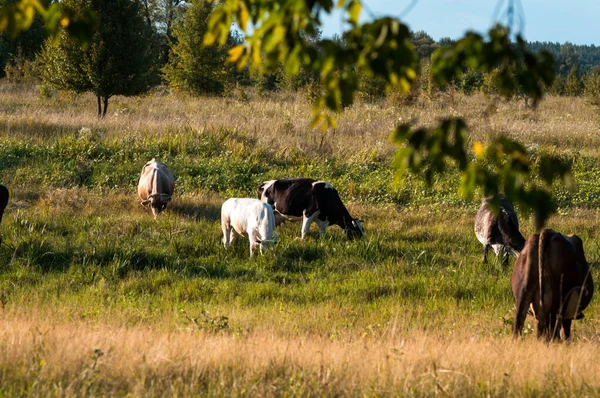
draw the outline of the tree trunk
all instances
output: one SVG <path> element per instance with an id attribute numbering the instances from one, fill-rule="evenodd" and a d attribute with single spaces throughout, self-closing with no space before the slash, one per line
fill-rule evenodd
<path id="1" fill-rule="evenodd" d="M 104 97 L 104 107 L 102 117 L 103 119 L 106 115 L 106 114 L 108 106 L 109 96 L 105 96 L 107 97 Z"/>
<path id="2" fill-rule="evenodd" d="M 105 96 L 105 97 L 98 95 L 97 96 L 97 100 L 98 106 L 97 104 L 98 117 L 99 119 L 105 117 L 107 112 L 108 104 L 108 103 L 110 96 Z"/>

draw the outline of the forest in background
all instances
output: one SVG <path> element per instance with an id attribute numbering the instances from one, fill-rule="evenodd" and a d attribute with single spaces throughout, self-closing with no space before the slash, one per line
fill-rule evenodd
<path id="1" fill-rule="evenodd" d="M 58 41 L 49 39 L 40 19 L 36 20 L 31 29 L 14 38 L 7 33 L 0 33 L 0 77 L 15 83 L 41 83 L 41 95 L 51 95 L 53 89 L 65 89 L 80 92 L 92 91 L 101 99 L 119 95 L 138 95 L 158 85 L 167 85 L 173 91 L 190 93 L 194 95 L 231 95 L 240 87 L 252 86 L 269 91 L 286 91 L 306 90 L 309 100 L 317 96 L 313 93 L 319 89 L 318 72 L 303 70 L 294 77 L 286 76 L 283 63 L 277 72 L 263 75 L 252 73 L 248 67 L 241 70 L 225 63 L 228 50 L 243 41 L 241 33 L 233 29 L 225 46 L 202 47 L 203 38 L 207 31 L 207 20 L 214 7 L 213 3 L 197 0 L 113 0 L 102 2 L 86 0 L 68 0 L 64 3 L 81 12 L 86 7 L 92 7 L 100 17 L 99 27 L 90 50 L 82 52 L 64 34 Z M 572 96 L 588 95 L 595 103 L 600 96 L 600 47 L 582 44 L 537 42 L 527 42 L 528 49 L 535 52 L 548 51 L 554 57 L 556 77 L 553 84 L 545 89 L 548 94 Z M 430 77 L 432 53 L 440 47 L 455 43 L 449 37 L 436 41 L 424 31 L 413 31 L 412 40 L 420 60 L 417 83 L 412 87 L 412 94 L 419 91 L 430 94 L 447 88 L 435 84 Z M 478 90 L 491 95 L 497 90 L 494 84 L 494 73 L 484 73 L 474 70 L 466 70 L 450 84 L 466 95 Z M 385 89 L 385 82 L 364 76 L 358 93 L 364 98 L 375 99 L 391 94 Z M 100 61 L 105 63 L 108 57 L 115 71 L 100 68 Z M 135 61 L 124 60 L 123 54 L 130 54 L 136 53 Z M 82 83 L 82 76 L 92 73 L 91 82 Z M 0 6 L 12 3 L 16 0 L 1 0 Z M 321 39 L 320 34 L 310 39 L 316 43 Z M 111 25 L 122 26 L 117 31 L 109 29 Z M 97 57 L 84 55 L 95 52 L 103 55 Z M 119 47 L 110 43 L 115 41 L 122 43 Z M 111 82 L 116 87 L 105 87 Z M 72 65 L 68 69 L 61 65 Z"/>

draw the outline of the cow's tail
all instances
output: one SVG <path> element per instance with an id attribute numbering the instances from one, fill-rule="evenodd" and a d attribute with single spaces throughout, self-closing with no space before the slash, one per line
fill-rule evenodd
<path id="1" fill-rule="evenodd" d="M 552 237 L 555 231 L 548 229 L 544 229 L 540 234 L 538 242 L 538 269 L 539 277 L 540 299 L 540 309 L 543 309 L 544 299 L 545 292 L 549 289 L 551 289 L 551 285 L 550 264 L 546 260 L 545 256 L 547 251 L 547 243 Z"/>

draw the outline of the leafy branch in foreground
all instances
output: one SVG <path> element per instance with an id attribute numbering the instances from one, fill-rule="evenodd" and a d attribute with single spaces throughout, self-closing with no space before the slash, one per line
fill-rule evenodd
<path id="1" fill-rule="evenodd" d="M 45 6 L 46 2 L 38 0 L 21 0 L 13 4 L 8 4 L 0 7 L 0 32 L 6 32 L 13 37 L 30 28 L 37 14 L 41 16 L 44 22 L 45 27 L 51 37 L 56 38 L 59 34 L 61 28 L 65 30 L 69 36 L 79 41 L 81 45 L 86 45 L 91 39 L 96 21 L 95 15 L 91 10 L 87 10 L 83 13 L 77 15 L 70 9 L 62 6 L 60 2 L 52 2 L 49 6 Z"/>
<path id="2" fill-rule="evenodd" d="M 332 0 L 285 0 L 271 1 L 232 0 L 225 1 L 214 10 L 209 21 L 209 30 L 204 41 L 205 45 L 211 45 L 216 42 L 225 43 L 231 22 L 235 19 L 242 30 L 247 33 L 246 42 L 229 50 L 229 61 L 236 63 L 239 68 L 250 66 L 254 71 L 273 72 L 283 63 L 288 74 L 297 75 L 302 64 L 319 73 L 322 93 L 315 103 L 315 125 L 324 120 L 326 109 L 337 113 L 354 102 L 354 95 L 358 88 L 359 74 L 362 70 L 366 76 L 382 79 L 389 88 L 396 87 L 406 93 L 416 77 L 417 55 L 410 40 L 410 33 L 408 27 L 395 18 L 387 17 L 376 19 L 371 22 L 360 24 L 358 19 L 363 4 L 356 0 L 340 0 L 336 7 L 344 9 L 349 28 L 339 40 L 325 39 L 313 44 L 308 38 L 316 35 L 321 25 L 320 14 L 332 12 L 333 4 Z M 328 118 L 329 125 L 335 125 L 334 118 Z"/>
<path id="3" fill-rule="evenodd" d="M 461 76 L 469 69 L 488 73 L 496 70 L 495 83 L 500 93 L 506 97 L 511 97 L 516 94 L 521 94 L 533 99 L 534 106 L 543 97 L 543 88 L 551 85 L 555 77 L 554 68 L 554 61 L 551 54 L 545 50 L 535 54 L 527 50 L 527 44 L 520 35 L 516 35 L 516 42 L 511 42 L 509 28 L 498 25 L 489 31 L 487 41 L 480 35 L 469 31 L 464 37 L 451 46 L 439 48 L 433 55 L 433 62 L 432 73 L 437 83 L 444 85 L 450 82 L 455 78 Z"/>
<path id="4" fill-rule="evenodd" d="M 474 156 L 466 151 L 467 131 L 465 122 L 459 118 L 443 120 L 439 126 L 429 129 L 424 128 L 413 129 L 408 125 L 399 125 L 392 134 L 391 140 L 400 146 L 394 161 L 399 176 L 408 171 L 422 174 L 430 186 L 435 175 L 444 173 L 451 163 L 456 164 L 462 176 L 459 191 L 463 197 L 471 197 L 479 187 L 485 196 L 495 196 L 500 192 L 520 204 L 524 212 L 533 212 L 536 230 L 540 229 L 551 214 L 556 210 L 549 191 L 554 181 L 559 181 L 567 186 L 571 186 L 573 181 L 569 163 L 559 157 L 548 155 L 533 156 L 518 142 L 502 136 L 495 138 L 486 146 L 477 140 L 473 146 Z"/>

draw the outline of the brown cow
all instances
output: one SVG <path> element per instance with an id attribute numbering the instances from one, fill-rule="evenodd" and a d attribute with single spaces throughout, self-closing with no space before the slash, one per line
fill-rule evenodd
<path id="1" fill-rule="evenodd" d="M 142 170 L 138 185 L 138 194 L 141 200 L 143 206 L 150 204 L 155 219 L 171 199 L 174 191 L 174 177 L 165 165 L 154 158 L 145 164 Z"/>
<path id="2" fill-rule="evenodd" d="M 538 337 L 544 336 L 548 339 L 555 339 L 559 337 L 558 332 L 562 329 L 562 339 L 569 339 L 572 319 L 579 319 L 583 317 L 582 311 L 588 306 L 593 294 L 593 284 L 588 264 L 585 257 L 581 239 L 575 235 L 566 236 L 549 229 L 545 229 L 538 235 L 533 235 L 529 237 L 515 264 L 512 276 L 512 289 L 516 302 L 516 310 L 513 331 L 515 337 L 521 334 L 530 304 L 538 323 L 537 333 Z"/>

